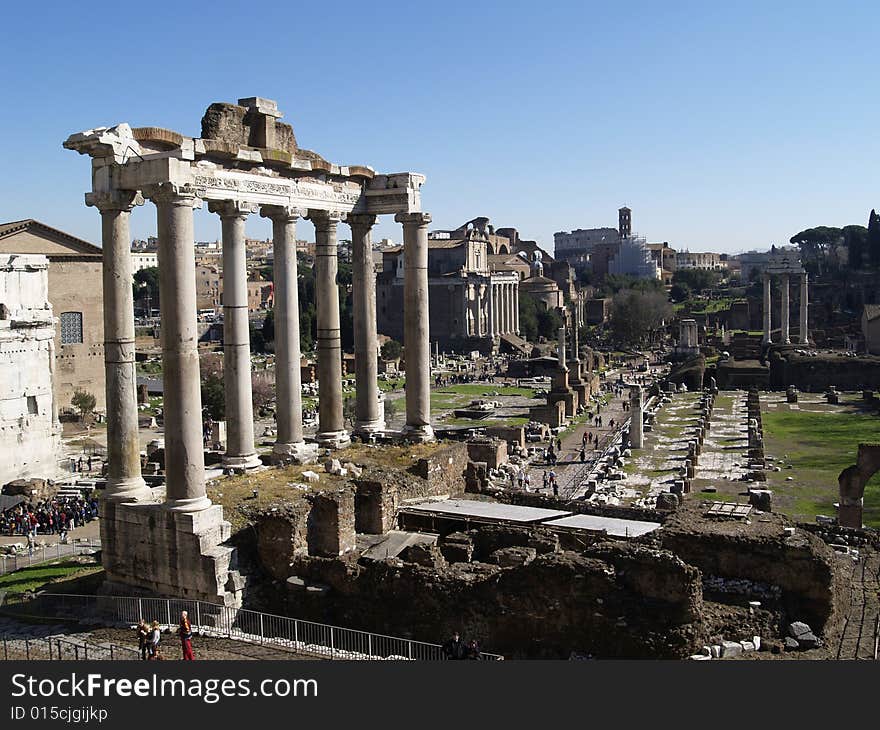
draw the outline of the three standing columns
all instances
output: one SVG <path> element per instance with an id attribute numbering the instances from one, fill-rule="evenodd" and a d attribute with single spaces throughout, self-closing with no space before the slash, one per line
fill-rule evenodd
<path id="1" fill-rule="evenodd" d="M 430 351 L 429 328 L 428 255 L 427 227 L 432 217 L 426 213 L 396 213 L 395 220 L 403 225 L 405 270 L 404 283 L 404 329 L 406 369 L 406 422 L 403 436 L 414 441 L 427 441 L 433 439 L 433 430 L 430 423 Z"/>
<path id="2" fill-rule="evenodd" d="M 174 511 L 193 512 L 211 507 L 205 485 L 197 322 L 193 220 L 193 207 L 201 203 L 193 192 L 169 183 L 152 186 L 143 193 L 157 205 L 159 250 L 159 284 L 162 307 L 162 331 L 166 489 L 166 508 Z"/>
<path id="3" fill-rule="evenodd" d="M 283 206 L 262 206 L 260 215 L 271 219 L 273 226 L 273 259 L 275 334 L 276 398 L 276 440 L 272 453 L 281 459 L 304 455 L 309 449 L 304 440 L 302 410 L 301 356 L 296 245 L 296 220 L 306 215 L 307 211 Z"/>
<path id="4" fill-rule="evenodd" d="M 101 194 L 88 194 L 85 202 L 98 208 L 102 217 L 105 384 L 107 416 L 107 441 L 108 471 L 105 498 L 112 501 L 125 502 L 149 499 L 152 495 L 141 474 L 135 358 L 135 335 L 129 226 L 130 213 L 134 206 L 143 204 L 143 199 L 137 192 L 115 191 Z"/>
<path id="5" fill-rule="evenodd" d="M 781 344 L 790 344 L 790 274 L 781 274 L 781 310 L 780 314 Z M 809 345 L 808 298 L 808 272 L 800 272 L 800 281 L 799 344 Z M 771 287 L 770 274 L 766 273 L 763 276 L 763 315 L 764 325 L 763 340 L 765 344 L 772 342 L 772 324 L 771 320 L 772 310 Z"/>
<path id="6" fill-rule="evenodd" d="M 356 389 L 354 433 L 365 437 L 386 427 L 380 407 L 378 380 L 378 339 L 377 334 L 375 274 L 372 255 L 371 230 L 376 221 L 376 216 L 368 214 L 350 214 L 346 217 L 352 233 L 353 311 Z"/>
<path id="7" fill-rule="evenodd" d="M 222 229 L 224 341 L 224 382 L 227 431 L 226 450 L 223 459 L 224 467 L 253 468 L 262 465 L 255 448 L 254 435 L 246 258 L 245 223 L 248 216 L 257 209 L 254 205 L 231 201 L 209 202 L 209 211 L 220 214 Z"/>
<path id="8" fill-rule="evenodd" d="M 315 279 L 317 326 L 317 372 L 319 384 L 319 423 L 316 439 L 320 447 L 339 448 L 349 444 L 350 438 L 344 428 L 342 382 L 339 292 L 337 282 L 338 267 L 337 252 L 337 227 L 341 214 L 326 211 L 310 210 L 308 218 L 314 223 L 316 236 Z"/>

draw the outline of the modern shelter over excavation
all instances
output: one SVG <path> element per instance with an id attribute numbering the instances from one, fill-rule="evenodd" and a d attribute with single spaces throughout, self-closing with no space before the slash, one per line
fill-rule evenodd
<path id="1" fill-rule="evenodd" d="M 108 505 L 101 522 L 107 580 L 167 593 L 238 603 L 241 583 L 232 574 L 232 549 L 221 544 L 230 534 L 221 509 L 206 498 L 196 321 L 193 210 L 204 203 L 221 217 L 224 279 L 224 378 L 227 419 L 226 467 L 251 468 L 261 463 L 254 446 L 244 222 L 253 213 L 272 219 L 274 244 L 277 416 L 276 459 L 299 457 L 316 447 L 304 441 L 302 421 L 295 223 L 300 217 L 312 221 L 316 232 L 317 366 L 320 383 L 318 445 L 336 449 L 350 442 L 343 418 L 339 301 L 337 294 L 337 225 L 343 221 L 351 228 L 357 394 L 354 432 L 367 434 L 385 429 L 377 383 L 376 303 L 370 233 L 378 215 L 392 214 L 403 227 L 405 258 L 404 335 L 407 365 L 405 437 L 416 442 L 433 439 L 430 417 L 430 361 L 427 264 L 429 215 L 421 211 L 420 189 L 426 177 L 412 172 L 381 174 L 366 165 L 337 165 L 298 145 L 292 126 L 283 123 L 275 101 L 252 96 L 232 103 L 211 103 L 201 121 L 201 137 L 190 137 L 161 127 L 102 126 L 69 136 L 63 146 L 92 157 L 92 186 L 85 203 L 98 208 L 102 217 L 106 394 L 108 419 Z M 141 477 L 138 439 L 129 222 L 130 211 L 147 199 L 156 205 L 159 246 L 160 296 L 162 302 L 166 489 L 162 504 L 157 503 Z"/>

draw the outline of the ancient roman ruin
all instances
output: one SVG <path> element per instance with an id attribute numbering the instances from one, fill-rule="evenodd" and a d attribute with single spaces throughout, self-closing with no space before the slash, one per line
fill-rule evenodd
<path id="1" fill-rule="evenodd" d="M 206 496 L 194 286 L 193 209 L 204 204 L 221 218 L 223 235 L 227 440 L 224 464 L 236 468 L 257 467 L 252 415 L 250 355 L 245 287 L 244 222 L 255 212 L 273 221 L 279 334 L 277 400 L 281 404 L 275 453 L 281 459 L 307 451 L 302 434 L 294 223 L 302 217 L 315 225 L 318 329 L 319 425 L 317 445 L 340 449 L 350 441 L 342 420 L 340 325 L 336 289 L 337 225 L 344 220 L 350 225 L 354 244 L 357 282 L 356 347 L 359 356 L 357 432 L 366 434 L 382 428 L 375 374 L 376 340 L 375 281 L 365 251 L 370 251 L 370 231 L 378 215 L 393 215 L 402 226 L 406 258 L 404 280 L 407 353 L 407 397 L 405 438 L 415 443 L 432 440 L 429 403 L 430 357 L 427 291 L 427 231 L 430 215 L 421 211 L 419 191 L 425 177 L 416 173 L 379 174 L 367 166 L 340 166 L 298 146 L 291 126 L 281 122 L 276 102 L 252 96 L 235 104 L 213 103 L 203 116 L 201 137 L 191 138 L 167 129 L 120 124 L 71 135 L 63 146 L 92 158 L 92 187 L 85 201 L 101 213 L 104 260 L 105 356 L 110 470 L 105 496 L 108 506 L 102 523 L 105 563 L 111 583 L 143 585 L 147 573 L 154 572 L 151 588 L 235 602 L 240 600 L 228 549 L 218 547 L 228 536 L 228 524 Z M 137 439 L 137 398 L 134 373 L 134 332 L 128 222 L 131 211 L 149 199 L 157 208 L 165 383 L 165 493 L 160 504 L 142 480 Z M 156 565 L 157 571 L 142 571 L 143 562 Z"/>

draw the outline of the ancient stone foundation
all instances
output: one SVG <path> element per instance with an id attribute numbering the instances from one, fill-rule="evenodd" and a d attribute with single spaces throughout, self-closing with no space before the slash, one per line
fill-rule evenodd
<path id="1" fill-rule="evenodd" d="M 166 509 L 162 504 L 130 504 L 105 501 L 100 521 L 102 545 L 102 563 L 106 572 L 106 590 L 113 593 L 146 594 L 192 599 L 239 607 L 245 579 L 237 572 L 234 548 L 223 544 L 231 536 L 231 525 L 223 519 L 222 507 L 215 505 L 197 512 L 177 512 Z"/>

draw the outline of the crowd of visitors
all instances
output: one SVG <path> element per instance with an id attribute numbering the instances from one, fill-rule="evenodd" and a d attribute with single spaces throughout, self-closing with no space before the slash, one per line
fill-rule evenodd
<path id="1" fill-rule="evenodd" d="M 88 522 L 98 517 L 98 501 L 94 498 L 57 498 L 34 503 L 21 503 L 0 513 L 0 534 L 11 536 L 19 535 L 24 536 L 42 534 L 57 534 L 64 536 L 71 529 L 84 526 Z"/>
<path id="2" fill-rule="evenodd" d="M 466 643 L 456 631 L 449 640 L 444 643 L 442 647 L 444 658 L 448 660 L 482 660 L 479 643 L 475 638 Z"/>

